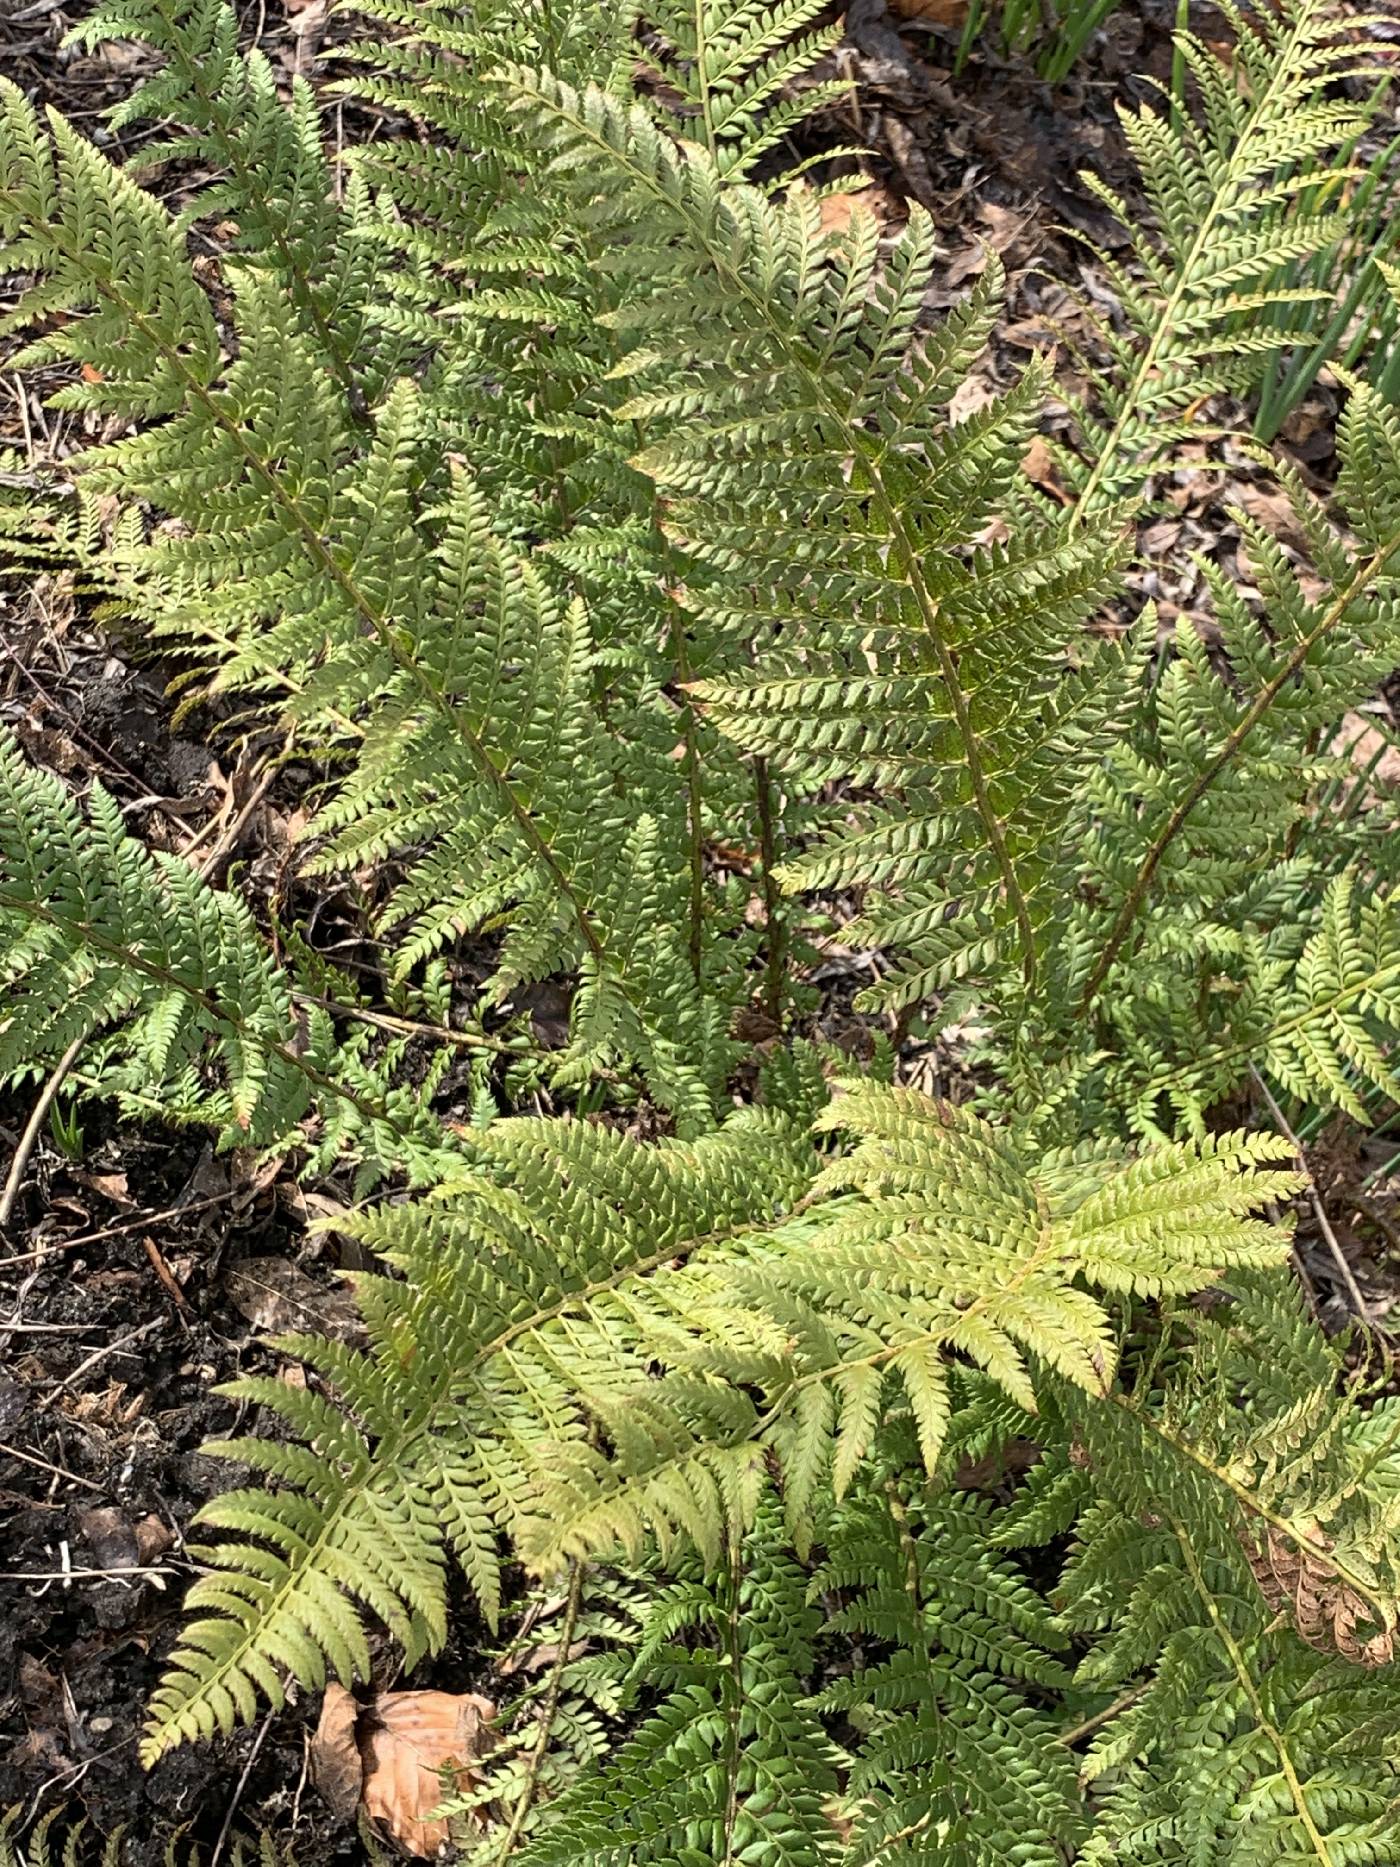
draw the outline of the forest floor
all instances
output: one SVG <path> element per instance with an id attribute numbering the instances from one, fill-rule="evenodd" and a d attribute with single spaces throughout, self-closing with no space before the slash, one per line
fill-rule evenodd
<path id="1" fill-rule="evenodd" d="M 179 1830 L 226 1859 L 235 1831 L 266 1829 L 307 1867 L 357 1850 L 354 1828 L 331 1822 L 307 1771 L 315 1704 L 301 1700 L 232 1739 L 176 1752 L 147 1776 L 136 1765 L 135 1738 L 195 1567 L 186 1539 L 194 1511 L 238 1473 L 200 1448 L 239 1429 L 242 1409 L 216 1393 L 217 1384 L 253 1370 L 297 1378 L 263 1338 L 284 1328 L 352 1333 L 355 1319 L 335 1245 L 307 1231 L 308 1219 L 333 1215 L 344 1187 L 299 1185 L 293 1159 L 248 1164 L 192 1138 L 120 1126 L 86 1103 L 63 1147 L 46 1121 L 24 1168 L 0 1251 L 0 1806 L 17 1805 L 26 1820 L 63 1804 L 105 1832 L 125 1824 L 138 1862 L 158 1860 Z M 1135 0 L 1114 14 L 1068 82 L 1050 90 L 1028 65 L 981 49 L 955 81 L 946 10 L 905 0 L 909 18 L 890 17 L 883 0 L 853 0 L 842 58 L 857 86 L 850 120 L 830 133 L 868 147 L 867 198 L 893 219 L 911 198 L 931 209 L 947 252 L 946 304 L 998 253 L 1009 272 L 1009 307 L 972 394 L 989 394 L 1076 316 L 1065 282 L 1100 304 L 1108 292 L 1091 249 L 1114 246 L 1118 230 L 1072 179 L 1087 165 L 1125 192 L 1133 185 L 1113 111 L 1169 73 L 1171 0 Z M 0 715 L 38 761 L 69 779 L 99 778 L 152 845 L 188 854 L 218 880 L 233 861 L 281 893 L 301 802 L 295 768 L 264 781 L 257 744 L 234 749 L 209 716 L 178 718 L 167 669 L 93 621 L 65 581 L 0 578 Z M 141 73 L 129 47 L 74 55 L 59 48 L 82 9 L 64 0 L 0 0 L 0 70 L 111 147 L 102 116 Z M 1310 1156 L 1331 1227 L 1376 1320 L 1400 1300 L 1400 1241 L 1388 1174 L 1395 1141 L 1334 1127 Z M 1167 484 L 1155 551 L 1177 568 L 1143 580 L 1166 625 L 1201 600 L 1191 549 L 1234 573 L 1238 531 L 1226 507 L 1273 499 L 1240 456 L 1237 470 Z M 331 30 L 324 0 L 244 5 L 245 31 L 284 73 L 313 73 Z M 0 370 L 0 441 L 36 459 L 61 458 L 85 437 L 44 405 L 42 387 Z M 1282 441 L 1310 478 L 1328 481 L 1338 392 L 1322 382 L 1294 415 Z M 1299 1255 L 1326 1318 L 1345 1320 L 1336 1260 L 1314 1212 L 1303 1210 Z M 414 1683 L 493 1693 L 476 1654 L 451 1645 Z M 838 953 L 824 973 L 823 1031 L 850 1039 L 849 978 Z M 18 1146 L 37 1091 L 0 1103 L 0 1178 Z M 908 1058 L 910 1071 L 938 1074 L 948 1061 L 927 1045 Z M 1026 469 L 1054 490 L 1049 454 Z M 176 200 L 190 178 L 173 176 L 157 190 Z"/>

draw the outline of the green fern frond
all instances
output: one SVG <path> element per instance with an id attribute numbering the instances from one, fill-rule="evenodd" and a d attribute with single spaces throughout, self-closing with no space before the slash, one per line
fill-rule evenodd
<path id="1" fill-rule="evenodd" d="M 596 1867 L 679 1867 L 696 1860 L 748 1860 L 811 1867 L 840 1858 L 837 1830 L 830 1813 L 837 1789 L 836 1752 L 802 1696 L 813 1668 L 820 1617 L 805 1599 L 805 1575 L 782 1550 L 780 1513 L 769 1506 L 730 1563 L 702 1582 L 698 1572 L 659 1594 L 651 1606 L 634 1675 L 636 1682 L 660 1685 L 668 1695 L 603 1767 L 566 1794 L 520 1859 L 530 1867 L 577 1861 Z"/>
<path id="2" fill-rule="evenodd" d="M 1080 1275 L 1111 1290 L 1196 1290 L 1231 1265 L 1277 1262 L 1286 1234 L 1251 1217 L 1279 1143 L 1231 1137 L 1034 1175 L 995 1129 L 915 1096 L 865 1085 L 844 1097 L 831 1121 L 861 1137 L 855 1152 L 816 1177 L 818 1158 L 786 1120 L 749 1114 L 696 1143 L 647 1146 L 578 1123 L 496 1122 L 471 1143 L 479 1173 L 437 1200 L 357 1218 L 348 1227 L 400 1274 L 359 1283 L 371 1353 L 300 1338 L 286 1344 L 343 1395 L 346 1414 L 318 1395 L 259 1380 L 234 1387 L 287 1420 L 301 1446 L 255 1439 L 236 1452 L 290 1488 L 236 1493 L 206 1509 L 204 1521 L 252 1540 L 220 1544 L 191 1600 L 199 1618 L 154 1706 L 147 1755 L 243 1716 L 255 1690 L 276 1696 L 281 1665 L 311 1685 L 324 1678 L 323 1651 L 343 1678 L 365 1667 L 347 1594 L 371 1608 L 415 1654 L 440 1642 L 446 1544 L 452 1543 L 489 1614 L 498 1602 L 501 1537 L 537 1572 L 619 1549 L 697 1547 L 709 1562 L 754 1520 L 767 1446 L 780 1461 L 789 1516 L 805 1543 L 832 1460 L 843 1487 L 868 1453 L 890 1378 L 910 1404 L 926 1464 L 935 1468 L 951 1405 L 947 1356 L 960 1350 L 1033 1409 L 1032 1358 L 1103 1395 L 1116 1356 L 1109 1314 L 1075 1281 Z M 1269 1173 L 1266 1183 L 1285 1193 L 1297 1180 Z"/>
<path id="3" fill-rule="evenodd" d="M 1324 0 L 1288 0 L 1276 9 L 1226 9 L 1235 37 L 1232 68 L 1193 31 L 1177 32 L 1178 55 L 1201 93 L 1199 120 L 1165 108 L 1118 109 L 1154 219 L 1151 229 L 1137 229 L 1125 204 L 1091 172 L 1081 178 L 1130 234 L 1133 266 L 1098 254 L 1126 316 L 1127 333 L 1113 332 L 1091 313 L 1111 362 L 1094 376 L 1095 409 L 1075 403 L 1082 439 L 1082 465 L 1065 462 L 1080 522 L 1105 505 L 1135 493 L 1171 441 L 1173 424 L 1200 399 L 1246 386 L 1287 335 L 1262 313 L 1319 295 L 1279 277 L 1293 261 L 1321 251 L 1341 235 L 1344 223 L 1330 213 L 1307 218 L 1294 208 L 1366 125 L 1371 106 L 1340 89 L 1340 81 L 1374 73 L 1377 49 L 1365 36 L 1378 19 L 1354 14 Z"/>

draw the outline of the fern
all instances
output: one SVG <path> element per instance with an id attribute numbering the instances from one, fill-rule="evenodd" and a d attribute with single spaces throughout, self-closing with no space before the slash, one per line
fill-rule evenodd
<path id="1" fill-rule="evenodd" d="M 1085 1828 L 1073 1763 L 1051 1723 L 1029 1700 L 1027 1691 L 1062 1692 L 1069 1679 L 1058 1653 L 1068 1643 L 1060 1625 L 992 1541 L 985 1506 L 918 1493 L 901 1497 L 898 1480 L 887 1480 L 884 1489 L 873 1488 L 840 1515 L 825 1562 L 813 1578 L 812 1592 L 840 1590 L 851 1599 L 828 1623 L 830 1632 L 848 1634 L 887 1658 L 866 1661 L 821 1694 L 819 1706 L 855 1722 L 863 1740 L 846 1788 L 856 1821 L 847 1858 L 851 1863 L 924 1855 L 954 1863 L 1009 1859 L 1051 1867 Z"/>
<path id="2" fill-rule="evenodd" d="M 1197 1289 L 1228 1265 L 1278 1261 L 1282 1234 L 1246 1215 L 1262 1196 L 1254 1167 L 1280 1155 L 1277 1143 L 1231 1138 L 1120 1161 L 1049 1162 L 1035 1178 L 991 1129 L 910 1097 L 866 1087 L 843 1119 L 865 1137 L 854 1156 L 817 1178 L 815 1155 L 786 1118 L 741 1116 L 702 1142 L 651 1147 L 582 1126 L 528 1121 L 497 1122 L 477 1139 L 478 1183 L 416 1207 L 363 1217 L 349 1227 L 401 1275 L 360 1282 L 370 1354 L 299 1338 L 286 1343 L 345 1394 L 347 1415 L 318 1395 L 257 1378 L 229 1390 L 281 1414 L 306 1446 L 241 1441 L 236 1455 L 293 1488 L 233 1493 L 205 1509 L 204 1522 L 257 1541 L 221 1542 L 204 1553 L 215 1572 L 191 1593 L 197 1619 L 154 1706 L 147 1754 L 245 1715 L 255 1688 L 281 1701 L 272 1654 L 307 1684 L 364 1672 L 368 1653 L 342 1589 L 371 1607 L 415 1656 L 442 1641 L 446 1549 L 459 1559 L 489 1620 L 499 1613 L 502 1534 L 531 1568 L 548 1574 L 566 1559 L 689 1545 L 710 1561 L 753 1520 L 766 1447 L 781 1464 L 788 1517 L 805 1544 L 826 1473 L 839 1494 L 866 1455 L 887 1384 L 912 1407 L 925 1466 L 935 1471 L 950 1404 L 946 1355 L 962 1350 L 1024 1404 L 1036 1405 L 1026 1352 L 1101 1395 L 1111 1383 L 1114 1351 L 1108 1314 L 1074 1282 L 1078 1273 L 1107 1290 Z M 932 1200 L 947 1202 L 943 1227 L 920 1220 Z"/>
<path id="3" fill-rule="evenodd" d="M 668 1695 L 607 1764 L 566 1796 L 521 1858 L 535 1867 L 568 1861 L 606 1867 L 645 1862 L 677 1867 L 702 1859 L 816 1864 L 838 1858 L 837 1833 L 829 1812 L 837 1786 L 834 1750 L 801 1695 L 813 1667 L 820 1618 L 804 1599 L 805 1576 L 782 1548 L 780 1514 L 765 1510 L 747 1548 L 735 1547 L 732 1561 L 712 1579 L 685 1572 L 651 1602 L 633 1679 Z"/>
<path id="4" fill-rule="evenodd" d="M 940 258 L 928 218 L 827 228 L 788 137 L 835 102 L 834 29 L 811 0 L 658 2 L 641 19 L 582 0 L 533 9 L 372 0 L 341 85 L 415 131 L 360 142 L 334 184 L 317 89 L 278 83 L 216 0 L 110 0 L 78 35 L 137 39 L 151 67 L 117 117 L 163 127 L 125 171 L 7 86 L 0 96 L 0 237 L 25 289 L 7 325 L 105 438 L 63 468 L 76 494 L 7 459 L 0 530 L 18 572 L 60 560 L 182 665 L 186 703 L 231 694 L 317 770 L 300 875 L 356 877 L 383 984 L 351 985 L 291 926 L 271 959 L 247 905 L 138 845 L 96 787 L 84 809 L 0 743 L 0 946 L 10 983 L 0 1067 L 17 1084 L 77 1056 L 82 1088 L 355 1175 L 360 1206 L 337 1225 L 382 1265 L 358 1281 L 368 1349 L 290 1337 L 309 1383 L 236 1382 L 276 1430 L 225 1449 L 264 1478 L 209 1505 L 191 1619 L 152 1704 L 143 1756 L 231 1727 L 289 1691 L 371 1676 L 374 1622 L 414 1661 L 444 1644 L 455 1564 L 492 1630 L 510 1621 L 521 1575 L 567 1591 L 559 1664 L 522 1702 L 475 1809 L 501 1812 L 500 1856 L 628 1862 L 1148 1862 L 1383 1861 L 1396 1855 L 1392 1660 L 1400 1613 L 1393 1405 L 1360 1392 L 1288 1290 L 1289 1140 L 1239 1129 L 1241 1085 L 1365 1116 L 1389 1097 L 1400 1011 L 1391 808 L 1335 748 L 1337 727 L 1395 665 L 1400 427 L 1379 392 L 1348 377 L 1337 489 L 1323 501 L 1261 453 L 1294 508 L 1286 540 L 1241 514 L 1240 577 L 1204 568 L 1220 642 L 1117 609 L 1136 518 L 1207 398 L 1228 422 L 1315 299 L 1287 281 L 1346 241 L 1350 151 L 1376 102 L 1371 27 L 1314 0 L 1237 16 L 1234 69 L 1182 34 L 1201 107 L 1125 119 L 1153 219 L 1108 268 L 1122 316 L 1096 322 L 1056 503 L 1019 466 L 1058 385 L 1038 361 L 971 417 L 953 415 L 999 314 L 996 266 L 941 323 L 924 309 Z M 882 954 L 866 1004 L 900 1013 L 867 1073 L 783 1029 L 810 1002 L 802 930 L 838 894 L 859 904 L 841 936 Z M 904 1035 L 974 1009 L 984 1034 L 962 1107 L 895 1086 Z M 648 1578 L 635 1665 L 570 1656 L 572 1632 L 618 1592 Z M 532 1051 L 515 1012 L 542 980 L 568 996 L 567 1039 Z M 193 164 L 201 186 L 175 218 L 139 180 L 162 163 Z M 534 1094 L 569 1112 L 501 1118 Z"/>
<path id="5" fill-rule="evenodd" d="M 1337 1356 L 1322 1345 L 1293 1293 L 1281 1297 L 1275 1285 L 1245 1284 L 1218 1319 L 1201 1325 L 1206 1353 L 1165 1387 L 1092 1417 L 1074 1409 L 1075 1454 L 1089 1496 L 1063 1590 L 1066 1619 L 1095 1636 L 1079 1679 L 1126 1706 L 1095 1737 L 1085 1760 L 1087 1776 L 1110 1786 L 1088 1861 L 1381 1861 L 1395 1846 L 1394 1689 L 1387 1677 L 1397 1622 L 1393 1557 L 1381 1557 L 1394 1489 L 1395 1419 L 1390 1402 L 1369 1413 L 1338 1405 Z M 1246 1397 L 1241 1442 L 1238 1394 Z"/>
<path id="6" fill-rule="evenodd" d="M 1200 91 L 1200 122 L 1144 106 L 1135 113 L 1119 108 L 1120 122 L 1138 167 L 1156 226 L 1132 239 L 1133 270 L 1101 251 L 1097 256 L 1118 294 L 1128 329 L 1121 335 L 1090 313 L 1114 366 L 1092 377 L 1101 414 L 1076 403 L 1086 465 L 1063 456 L 1079 516 L 1137 489 L 1146 471 L 1173 442 L 1192 403 L 1249 384 L 1265 359 L 1287 341 L 1268 314 L 1326 297 L 1318 288 L 1279 281 L 1281 270 L 1328 247 L 1342 228 L 1326 211 L 1309 216 L 1296 208 L 1321 179 L 1335 177 L 1334 152 L 1347 148 L 1368 124 L 1368 104 L 1337 95 L 1337 80 L 1373 76 L 1378 48 L 1362 37 L 1380 18 L 1353 15 L 1322 0 L 1293 0 L 1276 11 L 1225 9 L 1236 38 L 1232 70 L 1189 30 L 1176 34 L 1177 55 Z M 1126 228 L 1134 221 L 1120 198 L 1091 173 L 1081 178 Z"/>
<path id="7" fill-rule="evenodd" d="M 298 1059 L 287 1041 L 295 1020 L 290 995 L 268 960 L 247 912 L 239 901 L 201 886 L 183 862 L 153 857 L 127 832 L 116 803 L 95 785 L 86 822 L 56 779 L 27 767 L 12 737 L 0 737 L 0 927 L 8 999 L 0 1046 L 0 1073 L 13 1082 L 55 1064 L 72 1045 L 92 1042 L 92 1063 L 113 1091 L 155 1094 L 186 1119 L 205 1121 L 241 1142 L 265 1140 L 305 1114 L 316 1070 L 314 1034 L 309 1055 Z"/>
<path id="8" fill-rule="evenodd" d="M 95 1860 L 103 1867 L 122 1867 L 127 1852 L 125 1831 L 118 1829 L 105 1836 L 89 1838 L 89 1825 L 83 1816 L 67 1820 L 68 1808 L 61 1804 L 26 1826 L 18 1808 L 0 1812 L 0 1867 L 79 1867 L 84 1861 Z M 228 1856 L 234 1867 L 295 1867 L 295 1855 L 277 1843 L 270 1831 L 260 1829 L 255 1838 L 236 1830 L 229 1839 Z M 202 1867 L 204 1856 L 199 1846 L 188 1842 L 182 1830 L 170 1840 L 163 1853 L 164 1867 Z"/>

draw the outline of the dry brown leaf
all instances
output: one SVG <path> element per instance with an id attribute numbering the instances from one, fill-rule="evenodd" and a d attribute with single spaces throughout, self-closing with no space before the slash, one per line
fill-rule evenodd
<path id="1" fill-rule="evenodd" d="M 450 1839 L 448 1822 L 431 1814 L 445 1798 L 444 1778 L 467 1790 L 474 1779 L 471 1767 L 487 1747 L 495 1705 L 478 1695 L 420 1691 L 382 1693 L 363 1708 L 341 1686 L 328 1686 L 312 1751 L 312 1770 L 320 1792 L 334 1812 L 347 1819 L 360 1807 L 375 1830 L 402 1853 L 421 1859 L 433 1858 Z"/>
<path id="2" fill-rule="evenodd" d="M 358 1746 L 357 1727 L 360 1709 L 353 1697 L 343 1686 L 333 1682 L 327 1685 L 320 1718 L 310 1752 L 311 1775 L 322 1797 L 338 1819 L 349 1821 L 354 1819 L 359 1804 L 363 1778 L 363 1764 Z"/>
<path id="3" fill-rule="evenodd" d="M 259 1330 L 274 1334 L 315 1330 L 344 1341 L 358 1334 L 359 1316 L 350 1292 L 316 1282 L 296 1265 L 274 1257 L 236 1259 L 228 1265 L 223 1279 L 228 1296 L 240 1313 Z"/>
<path id="4" fill-rule="evenodd" d="M 1040 486 L 1056 486 L 1056 467 L 1053 453 L 1044 437 L 1037 435 L 1032 438 L 1021 461 L 1022 471 L 1034 482 Z"/>
<path id="5" fill-rule="evenodd" d="M 966 20 L 969 10 L 969 0 L 888 0 L 888 11 L 899 18 L 922 20 L 931 25 L 960 28 Z"/>
<path id="6" fill-rule="evenodd" d="M 970 374 L 959 386 L 947 404 L 948 420 L 955 425 L 989 406 L 996 399 L 990 384 Z"/>
<path id="7" fill-rule="evenodd" d="M 823 233 L 839 234 L 847 231 L 857 210 L 869 211 L 882 225 L 891 219 L 895 211 L 895 204 L 885 189 L 875 184 L 855 190 L 824 195 L 819 204 L 820 222 Z"/>
<path id="8" fill-rule="evenodd" d="M 1371 781 L 1386 787 L 1400 785 L 1400 749 L 1361 712 L 1352 711 L 1345 714 L 1330 749 L 1335 756 L 1346 757 L 1357 770 L 1368 774 Z"/>
<path id="9" fill-rule="evenodd" d="M 1396 1657 L 1397 1627 L 1393 1609 L 1387 1619 L 1378 1621 L 1376 1609 L 1348 1582 L 1342 1578 L 1328 1558 L 1329 1538 L 1317 1526 L 1308 1526 L 1310 1547 L 1304 1546 L 1269 1524 L 1257 1544 L 1244 1550 L 1261 1592 L 1272 1611 L 1289 1613 L 1301 1640 L 1318 1651 L 1338 1653 L 1351 1663 L 1370 1668 L 1389 1664 Z"/>

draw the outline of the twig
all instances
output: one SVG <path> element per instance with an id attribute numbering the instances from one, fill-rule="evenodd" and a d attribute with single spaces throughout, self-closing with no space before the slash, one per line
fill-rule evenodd
<path id="1" fill-rule="evenodd" d="M 199 863 L 197 872 L 201 880 L 210 882 L 223 859 L 235 850 L 245 828 L 254 812 L 263 801 L 281 769 L 280 763 L 274 759 L 268 763 L 245 803 L 222 832 L 209 851 Z M 284 755 L 291 745 L 291 738 L 290 734 L 283 749 Z"/>
<path id="2" fill-rule="evenodd" d="M 99 1495 L 107 1495 L 107 1488 L 58 1466 L 32 1453 L 0 1441 L 0 1457 L 8 1457 L 46 1471 L 66 1481 L 87 1489 Z"/>
<path id="3" fill-rule="evenodd" d="M 68 1389 L 93 1367 L 107 1357 L 123 1350 L 126 1345 L 142 1338 L 165 1325 L 167 1318 L 163 1315 L 146 1322 L 93 1352 L 73 1370 L 59 1381 L 46 1397 L 45 1404 L 52 1404 L 59 1394 Z"/>
<path id="4" fill-rule="evenodd" d="M 115 1565 L 110 1568 L 67 1568 L 53 1571 L 37 1572 L 0 1570 L 0 1582 L 27 1582 L 52 1583 L 57 1581 L 119 1579 L 132 1576 L 163 1577 L 175 1571 L 160 1566 L 138 1565 Z"/>
<path id="5" fill-rule="evenodd" d="M 143 1249 L 158 1279 L 177 1308 L 182 1323 L 188 1330 L 188 1325 L 185 1319 L 189 1310 L 189 1305 L 182 1290 L 169 1269 L 153 1239 L 144 1235 L 141 1240 Z"/>
<path id="6" fill-rule="evenodd" d="M 1058 1734 L 1057 1741 L 1066 1748 L 1071 1748 L 1127 1709 L 1145 1694 L 1151 1682 L 1141 1682 L 1121 1695 L 1099 1712 L 1070 1728 Z"/>
<path id="7" fill-rule="evenodd" d="M 1373 1327 L 1366 1302 L 1334 1231 L 1308 1169 L 1303 1146 L 1258 1069 L 1251 1062 L 1250 1071 L 1280 1131 L 1294 1149 L 1299 1168 L 1307 1177 L 1307 1195 L 1318 1226 L 1326 1242 L 1342 1283 L 1359 1321 Z"/>
<path id="8" fill-rule="evenodd" d="M 83 1032 L 71 1042 L 54 1068 L 40 1093 L 16 1148 L 0 1199 L 0 1229 L 9 1226 L 28 1161 L 36 1144 L 39 1132 L 52 1104 L 88 1038 L 89 1033 Z"/>
<path id="9" fill-rule="evenodd" d="M 194 1213 L 238 1198 L 245 1188 L 234 1187 L 201 1199 L 173 1205 L 163 1209 L 66 1239 L 56 1240 L 30 1252 L 0 1258 L 0 1269 L 41 1261 L 50 1256 L 156 1225 L 168 1219 Z"/>
<path id="10" fill-rule="evenodd" d="M 210 1867 L 218 1867 L 233 1821 L 253 1768 L 271 1724 L 274 1713 L 270 1711 L 263 1719 L 255 1738 L 225 1814 L 210 1860 Z"/>
<path id="11" fill-rule="evenodd" d="M 575 1561 L 572 1566 L 564 1619 L 559 1636 L 559 1650 L 542 1710 L 538 1737 L 525 1772 L 524 1779 L 496 1860 L 499 1867 L 508 1860 L 523 1827 L 533 1802 L 538 1776 L 546 1755 L 562 1689 L 564 1673 L 567 1667 L 582 1596 L 585 1569 L 582 1561 Z"/>

